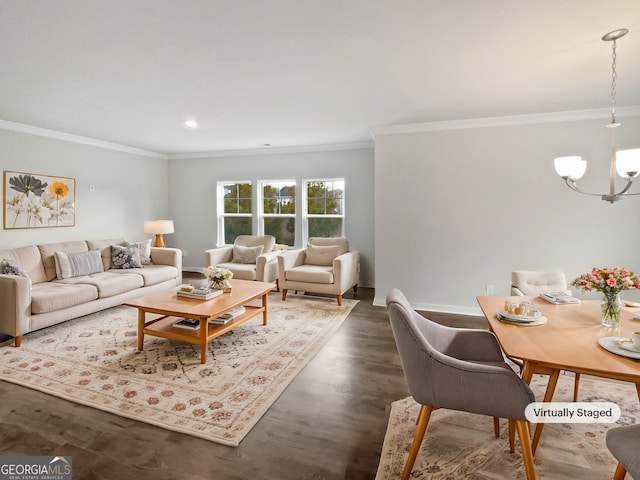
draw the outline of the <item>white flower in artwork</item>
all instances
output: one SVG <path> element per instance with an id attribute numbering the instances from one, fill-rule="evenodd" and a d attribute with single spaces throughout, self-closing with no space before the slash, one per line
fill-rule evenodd
<path id="1" fill-rule="evenodd" d="M 13 212 L 15 216 L 14 223 L 14 227 L 16 223 L 19 216 L 20 215 L 26 212 L 25 197 L 24 195 L 15 195 L 7 199 L 6 203 L 6 207 L 8 211 Z"/>
<path id="2" fill-rule="evenodd" d="M 43 200 L 40 196 L 32 195 L 25 196 L 24 200 L 27 217 L 27 225 L 31 225 L 32 220 L 44 225 L 49 219 L 51 215 L 51 211 L 43 201 Z"/>

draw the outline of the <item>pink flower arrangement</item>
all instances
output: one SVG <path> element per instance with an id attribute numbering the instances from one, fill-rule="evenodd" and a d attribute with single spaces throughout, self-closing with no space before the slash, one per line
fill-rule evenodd
<path id="1" fill-rule="evenodd" d="M 604 268 L 593 268 L 591 272 L 586 274 L 581 275 L 569 284 L 581 290 L 587 292 L 594 290 L 602 292 L 607 297 L 615 295 L 624 290 L 636 289 L 640 289 L 640 278 L 632 272 L 619 266 L 612 269 Z"/>

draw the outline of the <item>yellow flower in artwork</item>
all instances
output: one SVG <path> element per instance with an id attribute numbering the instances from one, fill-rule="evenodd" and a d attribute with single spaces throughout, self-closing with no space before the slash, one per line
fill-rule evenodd
<path id="1" fill-rule="evenodd" d="M 56 181 L 49 186 L 50 193 L 54 199 L 59 200 L 64 198 L 69 194 L 69 188 L 64 182 Z"/>

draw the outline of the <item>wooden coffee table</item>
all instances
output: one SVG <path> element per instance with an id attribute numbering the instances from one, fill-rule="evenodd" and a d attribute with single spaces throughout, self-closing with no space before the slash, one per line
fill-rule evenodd
<path id="1" fill-rule="evenodd" d="M 138 350 L 143 350 L 144 335 L 146 334 L 201 346 L 201 364 L 206 363 L 207 343 L 262 313 L 264 326 L 268 323 L 268 293 L 275 288 L 274 284 L 262 282 L 241 280 L 231 280 L 232 292 L 223 294 L 211 300 L 202 300 L 180 297 L 176 293 L 177 289 L 166 290 L 131 300 L 124 304 L 138 309 L 138 329 L 137 346 Z M 245 306 L 245 312 L 223 325 L 209 324 L 209 321 L 239 306 Z M 200 321 L 200 328 L 196 330 L 189 330 L 173 326 L 181 317 Z M 159 314 L 163 316 L 146 321 L 146 313 Z M 261 306 L 246 305 L 262 296 Z"/>

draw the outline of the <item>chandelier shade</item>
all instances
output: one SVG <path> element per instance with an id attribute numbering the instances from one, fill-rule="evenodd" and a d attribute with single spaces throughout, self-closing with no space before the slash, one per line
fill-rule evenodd
<path id="1" fill-rule="evenodd" d="M 556 158 L 554 162 L 556 172 L 561 178 L 575 180 L 580 179 L 585 173 L 588 163 L 579 156 L 566 156 Z"/>
<path id="2" fill-rule="evenodd" d="M 640 149 L 629 149 L 627 150 L 621 150 L 616 153 L 616 169 L 619 176 L 626 179 L 637 177 L 640 173 Z"/>

